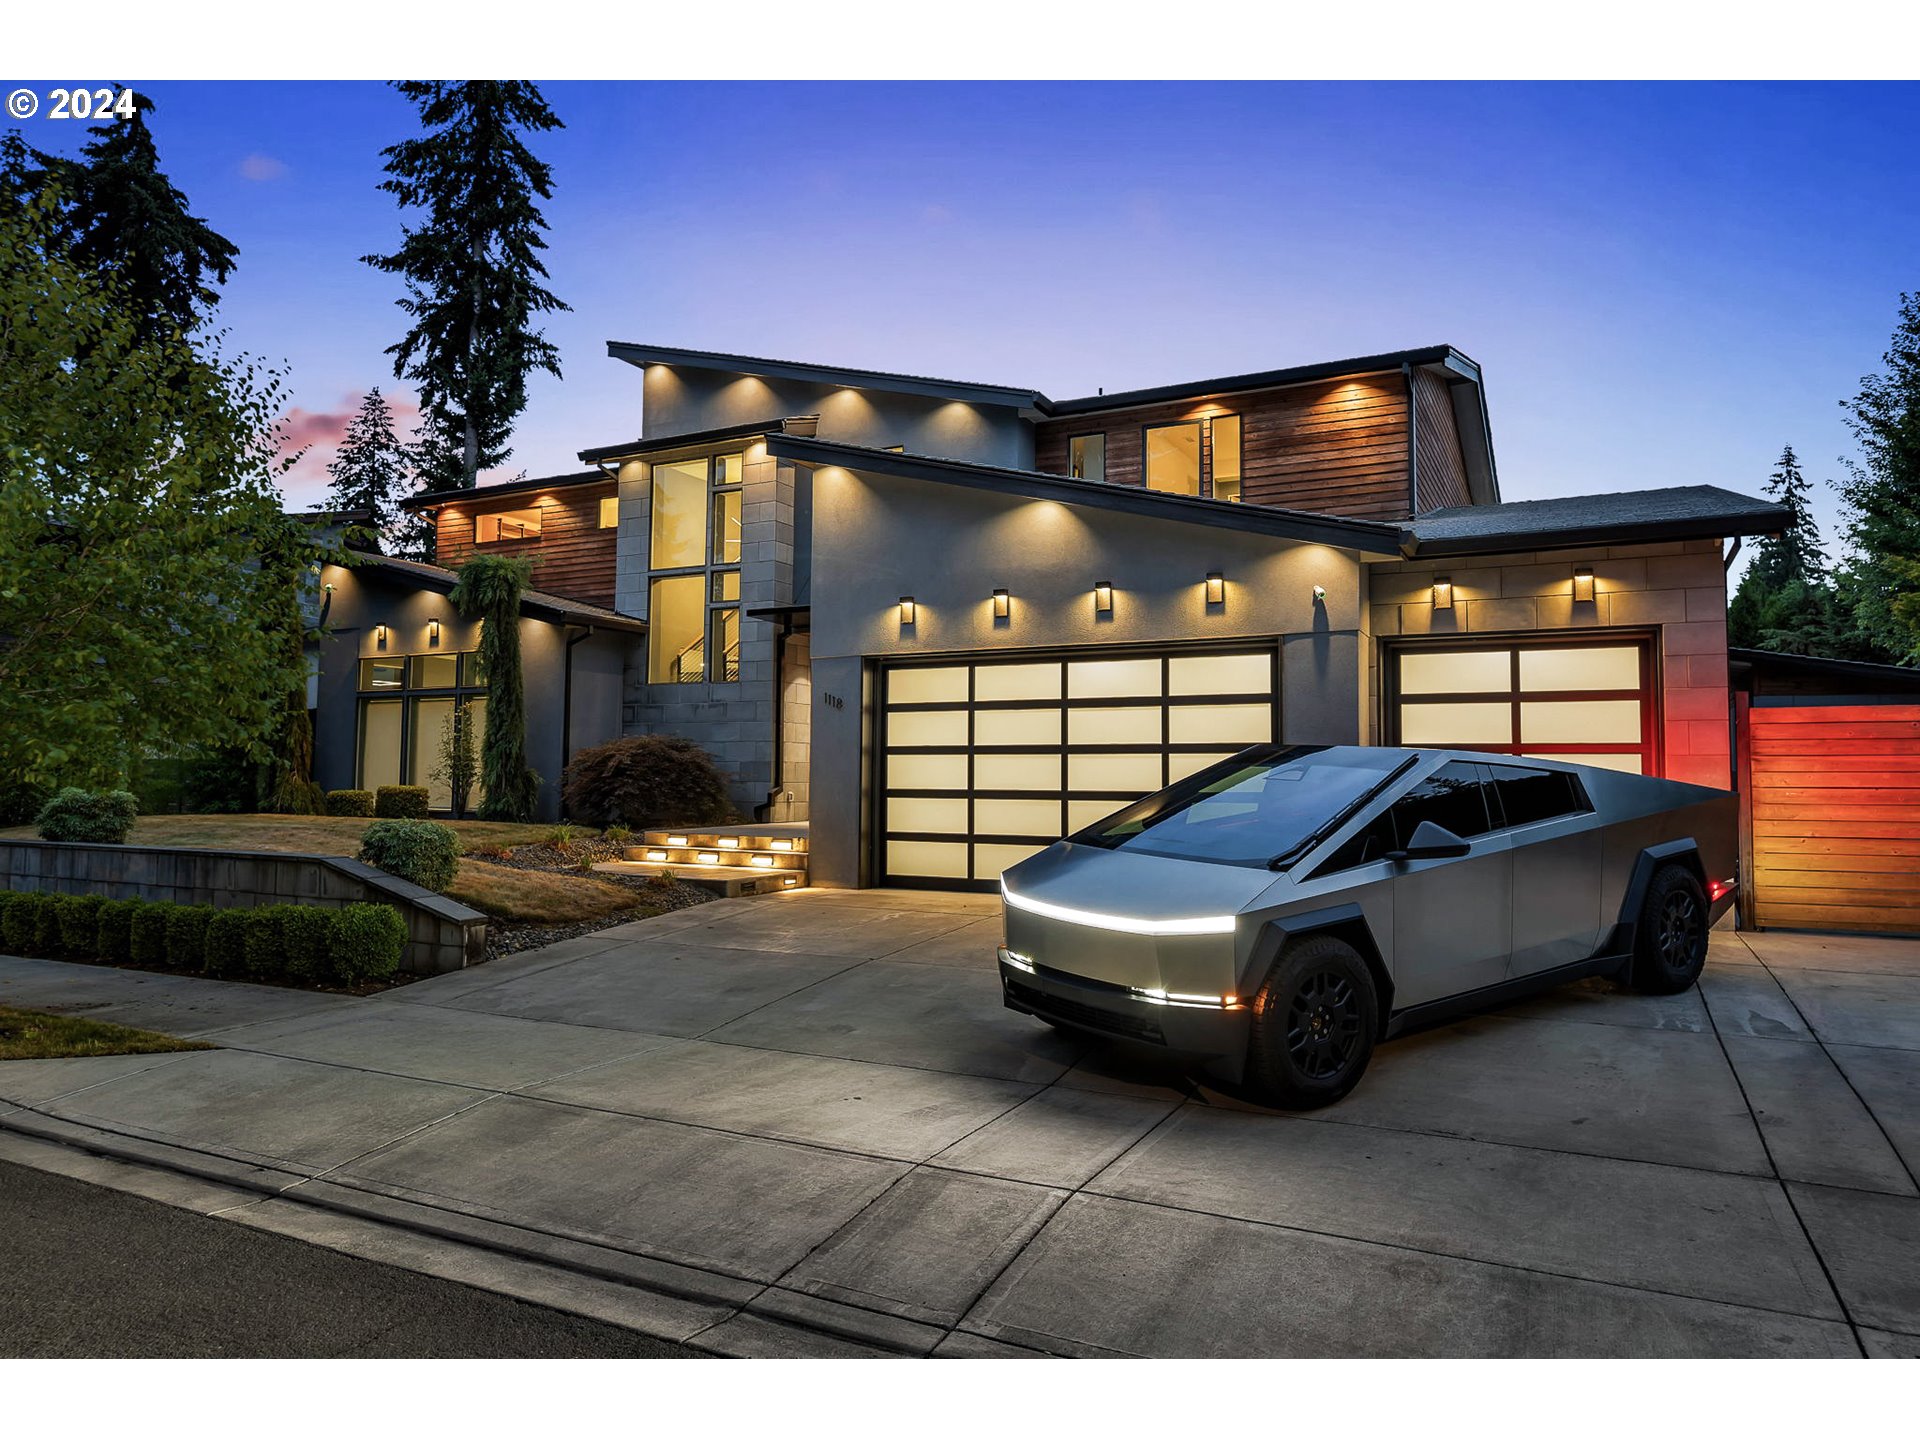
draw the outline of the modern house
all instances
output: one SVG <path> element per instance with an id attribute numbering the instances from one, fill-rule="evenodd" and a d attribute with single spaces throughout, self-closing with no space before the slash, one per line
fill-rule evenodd
<path id="1" fill-rule="evenodd" d="M 581 450 L 579 473 L 416 498 L 435 518 L 443 568 L 477 552 L 528 553 L 538 562 L 523 614 L 529 720 L 546 813 L 557 813 L 555 782 L 571 751 L 622 733 L 673 731 L 705 746 L 729 774 L 744 818 L 809 822 L 813 884 L 991 886 L 1004 866 L 1132 799 L 1253 742 L 1432 744 L 1563 757 L 1726 787 L 1732 778 L 1724 541 L 1779 530 L 1787 515 L 1775 505 L 1706 486 L 1503 503 L 1480 367 L 1448 345 L 1064 401 L 1027 389 L 617 342 L 609 354 L 641 371 L 639 437 Z M 472 687 L 470 631 L 444 602 L 452 570 L 387 560 L 337 573 L 321 680 L 319 778 L 327 787 L 425 778 L 438 717 Z"/>

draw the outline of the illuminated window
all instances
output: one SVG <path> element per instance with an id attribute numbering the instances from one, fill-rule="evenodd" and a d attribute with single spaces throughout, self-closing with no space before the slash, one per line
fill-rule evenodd
<path id="1" fill-rule="evenodd" d="M 453 808 L 453 794 L 444 774 L 440 776 L 443 735 L 458 707 L 464 706 L 477 744 L 484 733 L 486 690 L 474 652 L 436 653 L 361 661 L 357 771 L 360 789 L 376 789 L 382 785 L 409 784 L 428 788 L 430 809 L 447 812 Z M 469 808 L 481 798 L 477 785 L 466 797 Z"/>
<path id="2" fill-rule="evenodd" d="M 736 488 L 716 491 L 712 498 L 712 508 L 709 561 L 716 564 L 739 564 L 742 553 L 742 490 Z"/>
<path id="3" fill-rule="evenodd" d="M 704 459 L 656 464 L 652 467 L 651 506 L 651 569 L 668 570 L 701 565 L 705 558 L 705 519 L 708 461 Z"/>
<path id="4" fill-rule="evenodd" d="M 1170 493 L 1198 496 L 1201 492 L 1201 425 L 1199 420 L 1147 427 L 1145 431 L 1146 483 L 1149 489 Z"/>
<path id="5" fill-rule="evenodd" d="M 475 544 L 484 544 L 515 541 L 538 537 L 542 532 L 542 515 L 540 509 L 535 508 L 487 513 L 475 517 Z"/>
<path id="6" fill-rule="evenodd" d="M 617 528 L 618 520 L 618 497 L 608 496 L 599 500 L 598 519 L 598 527 L 602 529 Z"/>
<path id="7" fill-rule="evenodd" d="M 704 576 L 694 575 L 655 578 L 650 586 L 649 622 L 649 683 L 698 683 L 708 679 L 705 662 L 705 623 Z"/>
<path id="8" fill-rule="evenodd" d="M 1241 501 L 1241 456 L 1242 434 L 1241 418 L 1237 415 L 1214 416 L 1209 423 L 1211 460 L 1210 468 L 1212 495 L 1217 499 L 1233 502 Z"/>
<path id="9" fill-rule="evenodd" d="M 733 453 L 655 464 L 652 469 L 650 621 L 648 683 L 668 684 L 725 683 L 739 680 L 741 571 L 737 569 L 744 557 L 744 453 Z"/>
<path id="10" fill-rule="evenodd" d="M 1068 474 L 1073 478 L 1100 481 L 1105 480 L 1105 434 L 1089 434 L 1072 437 L 1069 441 Z"/>

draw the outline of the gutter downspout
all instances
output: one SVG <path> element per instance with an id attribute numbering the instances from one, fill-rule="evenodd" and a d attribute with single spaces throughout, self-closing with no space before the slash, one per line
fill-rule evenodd
<path id="1" fill-rule="evenodd" d="M 1409 476 L 1409 516 L 1419 515 L 1417 440 L 1417 401 L 1414 372 L 1411 362 L 1403 361 L 1401 368 L 1406 384 L 1409 409 L 1407 428 L 1407 437 Z"/>
<path id="2" fill-rule="evenodd" d="M 784 789 L 783 767 L 784 747 L 783 681 L 786 641 L 793 632 L 793 618 L 791 612 L 782 616 L 775 641 L 772 689 L 772 703 L 773 731 L 771 772 L 772 786 L 765 801 L 753 808 L 756 823 L 768 823 L 771 811 Z"/>
<path id="3" fill-rule="evenodd" d="M 563 678 L 562 747 L 561 775 L 558 779 L 563 780 L 565 771 L 570 762 L 572 750 L 571 721 L 573 685 L 573 649 L 577 644 L 593 635 L 593 627 L 588 624 L 581 633 L 567 638 L 564 643 Z"/>

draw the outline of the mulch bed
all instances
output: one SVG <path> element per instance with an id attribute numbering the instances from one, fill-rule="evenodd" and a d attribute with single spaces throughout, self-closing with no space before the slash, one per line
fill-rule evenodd
<path id="1" fill-rule="evenodd" d="M 510 868 L 579 875 L 632 890 L 643 899 L 642 907 L 595 920 L 556 926 L 489 919 L 487 953 L 488 960 L 545 946 L 630 922 L 718 899 L 712 891 L 679 880 L 665 885 L 655 879 L 582 871 L 582 863 L 596 864 L 623 858 L 627 845 L 597 838 L 571 840 L 565 848 L 546 843 L 523 845 L 504 851 L 469 851 L 470 858 Z"/>

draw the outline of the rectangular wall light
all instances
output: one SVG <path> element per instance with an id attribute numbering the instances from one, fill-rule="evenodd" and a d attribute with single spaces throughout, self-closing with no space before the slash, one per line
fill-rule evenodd
<path id="1" fill-rule="evenodd" d="M 1206 576 L 1205 587 L 1206 602 L 1210 605 L 1224 605 L 1224 578 L 1222 572 L 1211 572 Z"/>
<path id="2" fill-rule="evenodd" d="M 430 620 L 428 626 L 428 641 L 430 648 L 439 647 L 441 635 L 441 622 L 436 618 Z"/>
<path id="3" fill-rule="evenodd" d="M 1572 595 L 1576 603 L 1595 601 L 1595 583 L 1593 571 L 1590 566 L 1581 566 L 1574 569 Z"/>
<path id="4" fill-rule="evenodd" d="M 1453 593 L 1450 577 L 1435 576 L 1432 586 L 1431 602 L 1433 610 L 1451 610 L 1453 606 Z"/>
<path id="5" fill-rule="evenodd" d="M 388 627 L 384 624 L 378 624 L 374 628 L 377 649 L 383 651 L 387 648 L 388 638 Z"/>
<path id="6" fill-rule="evenodd" d="M 997 619 L 1004 619 L 1009 617 L 1010 611 L 1010 598 L 1009 591 L 1004 588 L 996 588 L 992 593 L 993 616 Z"/>
<path id="7" fill-rule="evenodd" d="M 1113 587 L 1111 582 L 1103 580 L 1095 584 L 1093 593 L 1095 602 L 1096 613 L 1111 614 L 1113 607 Z"/>
<path id="8" fill-rule="evenodd" d="M 899 621 L 902 626 L 908 626 L 916 623 L 916 605 L 913 596 L 902 596 L 899 600 Z"/>

